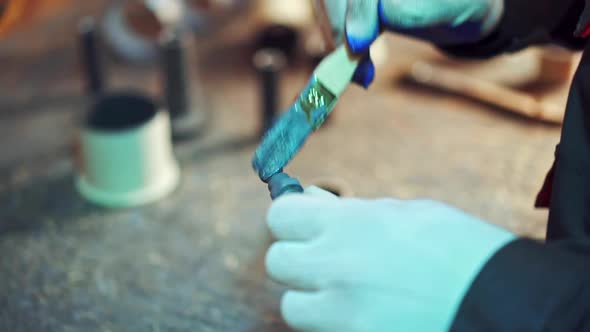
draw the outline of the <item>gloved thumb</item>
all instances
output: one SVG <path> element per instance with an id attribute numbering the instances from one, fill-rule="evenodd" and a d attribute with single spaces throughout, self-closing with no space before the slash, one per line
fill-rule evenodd
<path id="1" fill-rule="evenodd" d="M 361 54 L 368 51 L 370 46 L 375 40 L 378 37 L 380 25 L 378 12 L 379 0 L 364 0 L 362 1 L 349 1 L 348 3 L 346 17 L 346 40 L 351 51 L 357 54 Z"/>

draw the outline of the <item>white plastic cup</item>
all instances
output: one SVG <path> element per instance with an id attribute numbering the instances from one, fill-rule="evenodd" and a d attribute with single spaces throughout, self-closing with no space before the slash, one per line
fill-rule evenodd
<path id="1" fill-rule="evenodd" d="M 82 196 L 96 204 L 108 207 L 131 207 L 151 203 L 168 195 L 178 186 L 180 174 L 179 168 L 174 157 L 171 140 L 170 123 L 168 112 L 161 110 L 152 100 L 139 94 L 131 93 L 121 93 L 103 96 L 93 107 L 84 124 L 80 137 L 78 153 L 79 175 L 77 181 L 77 187 Z"/>

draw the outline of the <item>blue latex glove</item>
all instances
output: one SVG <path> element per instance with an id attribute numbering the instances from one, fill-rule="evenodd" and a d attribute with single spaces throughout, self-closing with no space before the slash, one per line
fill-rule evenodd
<path id="1" fill-rule="evenodd" d="M 439 45 L 447 45 L 468 43 L 477 41 L 483 38 L 493 30 L 499 22 L 503 12 L 504 0 L 324 0 L 329 14 L 336 40 L 341 42 L 344 36 L 353 52 L 367 55 L 354 78 L 355 82 L 365 87 L 369 85 L 373 79 L 375 73 L 368 54 L 369 47 L 377 37 L 380 31 L 384 29 L 427 40 Z"/>
<path id="2" fill-rule="evenodd" d="M 282 298 L 281 313 L 290 327 L 303 331 L 323 332 L 444 331 L 448 330 L 463 297 L 481 268 L 497 250 L 516 237 L 510 232 L 483 222 L 458 210 L 437 202 L 425 200 L 414 201 L 341 199 L 312 186 L 304 194 L 284 196 L 274 202 L 268 213 L 268 224 L 272 233 L 278 240 L 269 250 L 266 257 L 267 272 L 275 280 L 291 288 Z"/>

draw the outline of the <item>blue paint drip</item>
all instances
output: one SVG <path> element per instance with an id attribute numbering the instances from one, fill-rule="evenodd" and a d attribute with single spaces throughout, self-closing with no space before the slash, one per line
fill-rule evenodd
<path id="1" fill-rule="evenodd" d="M 373 63 L 369 56 L 367 56 L 361 60 L 357 69 L 355 72 L 352 80 L 356 83 L 367 89 L 374 79 L 375 75 L 375 68 Z"/>

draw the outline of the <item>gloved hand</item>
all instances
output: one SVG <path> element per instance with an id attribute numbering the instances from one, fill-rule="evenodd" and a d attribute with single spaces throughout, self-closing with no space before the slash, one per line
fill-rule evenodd
<path id="1" fill-rule="evenodd" d="M 312 187 L 303 194 L 286 195 L 273 203 L 268 214 L 268 224 L 272 233 L 278 240 L 269 250 L 266 257 L 267 272 L 275 280 L 291 288 L 282 299 L 281 312 L 288 325 L 302 331 L 325 332 L 442 331 L 448 330 L 463 297 L 476 275 L 491 256 L 500 248 L 516 237 L 509 232 L 493 226 L 438 202 L 423 200 L 415 201 L 340 199 L 327 192 Z"/>
<path id="2" fill-rule="evenodd" d="M 369 47 L 377 37 L 380 30 L 384 29 L 427 40 L 441 46 L 474 42 L 483 38 L 492 31 L 499 22 L 503 12 L 504 0 L 354 0 L 324 0 L 329 14 L 336 40 L 342 42 L 344 35 L 351 50 L 359 54 L 368 54 Z M 370 84 L 374 76 L 374 69 L 368 56 L 357 72 L 354 81 L 366 87 Z"/>

